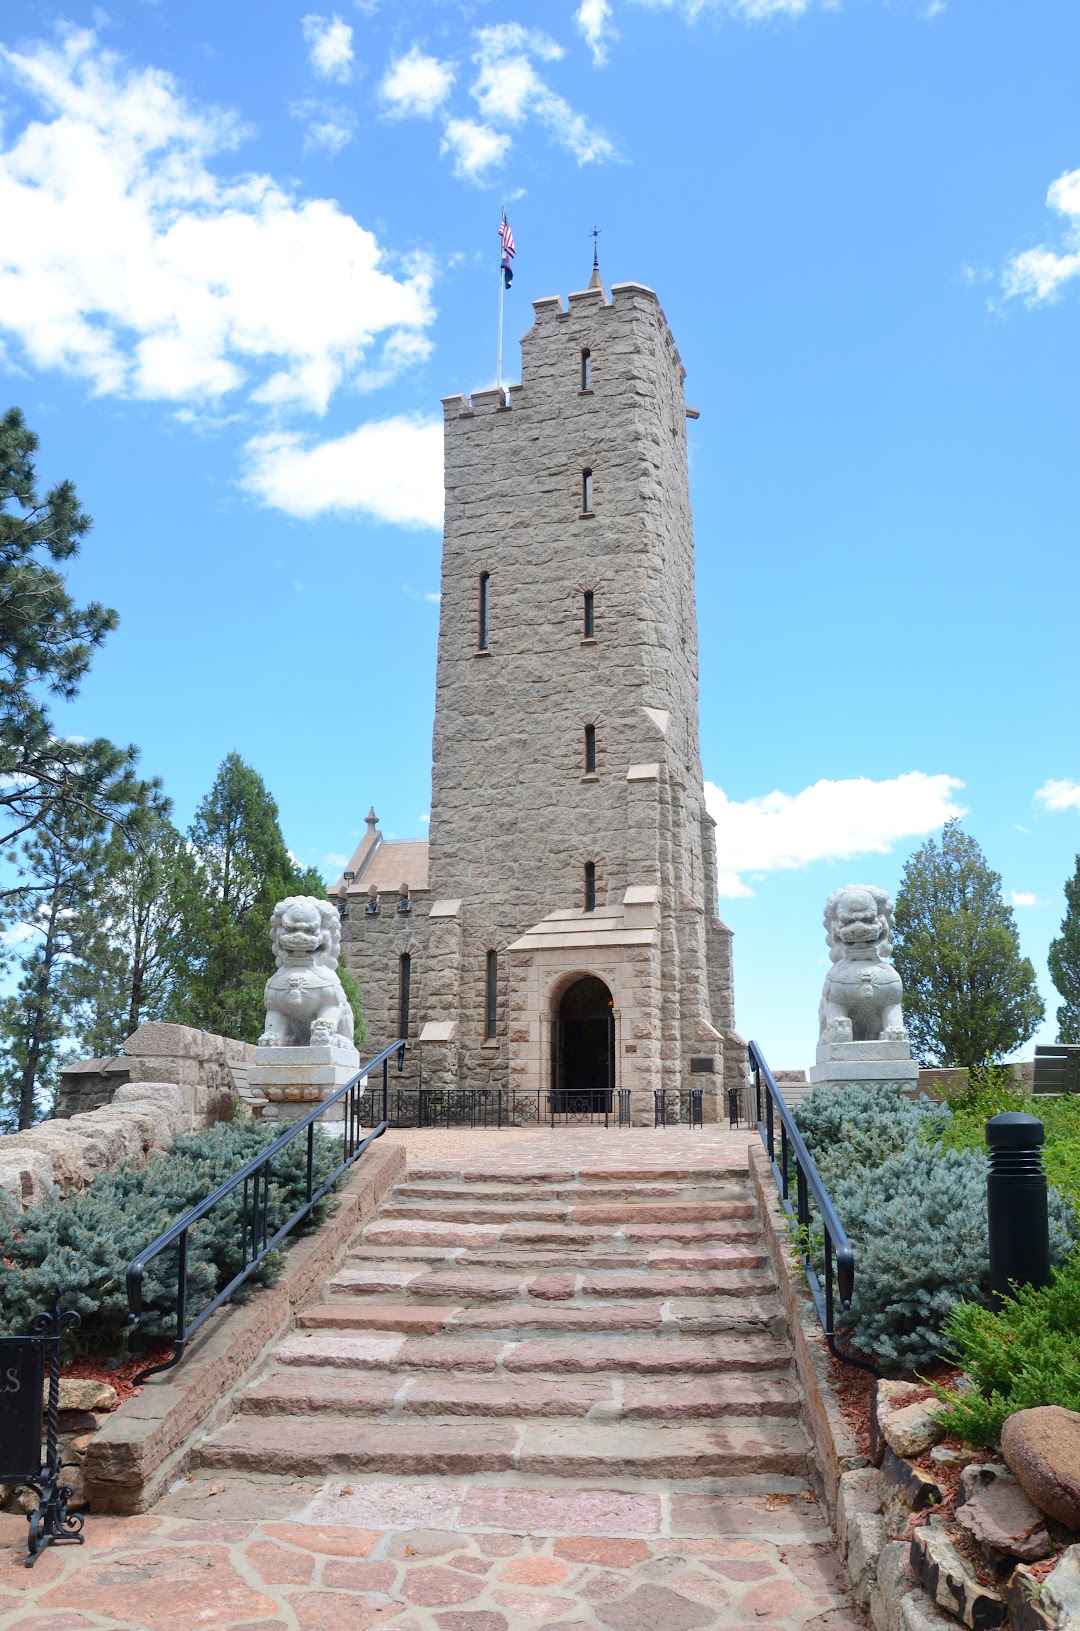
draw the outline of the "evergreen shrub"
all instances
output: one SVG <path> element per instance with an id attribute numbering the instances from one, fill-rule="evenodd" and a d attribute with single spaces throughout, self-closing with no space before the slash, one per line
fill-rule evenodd
<path id="1" fill-rule="evenodd" d="M 1080 1412 L 1080 1253 L 1075 1253 L 1055 1273 L 1050 1288 L 1022 1287 L 996 1312 L 970 1301 L 958 1303 L 945 1320 L 944 1333 L 949 1349 L 975 1387 L 970 1391 L 935 1389 L 947 1408 L 938 1415 L 949 1431 L 977 1446 L 997 1441 L 1004 1420 L 1016 1410 L 1051 1404 Z"/>
<path id="2" fill-rule="evenodd" d="M 933 1364 L 944 1351 L 943 1329 L 955 1305 L 963 1299 L 982 1305 L 989 1294 L 985 1153 L 971 1150 L 945 1151 L 915 1143 L 873 1169 L 854 1172 L 830 1190 L 835 1207 L 856 1250 L 856 1280 L 852 1308 L 840 1318 L 857 1349 L 884 1369 L 911 1369 Z M 1062 1261 L 1073 1240 L 1072 1211 L 1056 1191 L 1051 1191 L 1051 1244 L 1054 1261 Z"/>
<path id="3" fill-rule="evenodd" d="M 156 1343 L 175 1335 L 176 1247 L 164 1252 L 149 1265 L 144 1279 L 142 1320 L 133 1335 L 127 1328 L 126 1268 L 129 1262 L 164 1230 L 273 1141 L 283 1129 L 266 1123 L 237 1120 L 177 1139 L 171 1149 L 147 1161 L 124 1161 L 79 1193 L 21 1213 L 0 1214 L 0 1329 L 19 1335 L 38 1311 L 49 1308 L 58 1289 L 81 1317 L 80 1345 L 95 1351 L 122 1352 Z M 242 1185 L 190 1231 L 188 1246 L 188 1317 L 199 1312 L 242 1267 Z M 269 1192 L 268 1233 L 272 1235 L 303 1201 L 306 1182 L 306 1137 L 302 1134 L 274 1160 Z M 314 1186 L 327 1178 L 339 1159 L 336 1142 L 318 1133 L 314 1145 Z M 279 1274 L 284 1254 L 275 1251 L 245 1285 L 269 1284 Z M 330 1204 L 327 1198 L 314 1209 L 310 1225 L 320 1222 Z"/>
<path id="4" fill-rule="evenodd" d="M 838 1317 L 854 1345 L 883 1369 L 910 1369 L 935 1363 L 945 1349 L 943 1329 L 954 1307 L 965 1300 L 980 1309 L 988 1297 L 985 1119 L 1004 1108 L 1030 1108 L 1030 1097 L 1014 1106 L 1015 1088 L 987 1070 L 954 1096 L 959 1105 L 907 1098 L 900 1087 L 817 1088 L 795 1111 L 795 1118 L 856 1253 L 856 1281 L 852 1308 Z M 1079 1233 L 1072 1204 L 1052 1186 L 1050 1200 L 1052 1257 L 1060 1263 Z M 1052 1169 L 1048 1152 L 1048 1166 L 1054 1177 L 1065 1172 L 1064 1162 Z M 1076 1139 L 1077 1173 L 1080 1177 L 1080 1138 Z M 820 1242 L 820 1230 L 813 1228 L 810 1242 Z M 962 1134 L 955 1124 L 964 1117 Z"/>

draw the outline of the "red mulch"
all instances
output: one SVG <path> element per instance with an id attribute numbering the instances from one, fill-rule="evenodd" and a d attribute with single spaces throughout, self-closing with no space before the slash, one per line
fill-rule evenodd
<path id="1" fill-rule="evenodd" d="M 86 1355 L 73 1359 L 62 1367 L 62 1376 L 69 1378 L 90 1379 L 109 1384 L 116 1389 L 121 1402 L 142 1391 L 134 1384 L 134 1379 L 142 1369 L 164 1362 L 172 1355 L 173 1347 L 171 1343 L 167 1343 L 111 1368 L 104 1358 Z"/>

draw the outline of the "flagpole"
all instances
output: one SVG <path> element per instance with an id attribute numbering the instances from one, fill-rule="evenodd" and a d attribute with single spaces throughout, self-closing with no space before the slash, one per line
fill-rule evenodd
<path id="1" fill-rule="evenodd" d="M 505 280 L 503 268 L 504 254 L 504 245 L 500 236 L 499 267 L 498 275 L 499 279 L 498 332 L 497 349 L 497 387 L 502 397 L 502 372 L 503 326 L 503 307 L 505 284 Z M 504 221 L 505 219 L 505 210 L 502 211 Z"/>

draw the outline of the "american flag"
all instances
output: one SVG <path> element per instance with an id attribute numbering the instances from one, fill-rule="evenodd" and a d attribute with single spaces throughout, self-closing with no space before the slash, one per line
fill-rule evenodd
<path id="1" fill-rule="evenodd" d="M 504 288 L 509 289 L 512 283 L 513 273 L 511 262 L 515 256 L 516 250 L 512 230 L 503 211 L 499 232 L 502 248 L 501 268 L 503 273 L 504 283 Z"/>

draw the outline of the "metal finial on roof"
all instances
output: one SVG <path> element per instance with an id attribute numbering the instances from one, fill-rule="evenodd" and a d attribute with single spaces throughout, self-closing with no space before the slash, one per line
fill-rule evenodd
<path id="1" fill-rule="evenodd" d="M 370 805 L 368 814 L 365 819 L 366 824 L 373 829 L 376 826 L 378 821 L 373 805 Z"/>
<path id="2" fill-rule="evenodd" d="M 597 289 L 602 288 L 602 284 L 599 271 L 598 254 L 598 239 L 601 230 L 595 225 L 590 234 L 593 238 L 594 243 L 593 266 L 592 274 L 589 285 L 589 289 Z"/>

